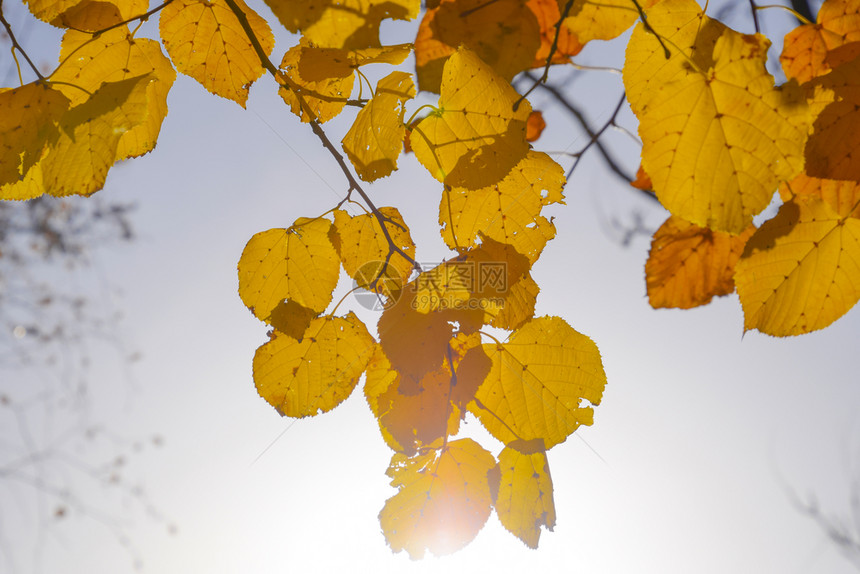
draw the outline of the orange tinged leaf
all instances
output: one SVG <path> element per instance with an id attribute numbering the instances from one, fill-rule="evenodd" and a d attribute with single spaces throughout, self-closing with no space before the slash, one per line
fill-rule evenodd
<path id="1" fill-rule="evenodd" d="M 531 548 L 537 548 L 542 526 L 551 532 L 555 524 L 556 516 L 553 495 L 553 486 L 545 450 L 541 438 L 530 441 L 515 441 L 505 447 L 499 455 L 500 485 L 495 502 L 496 511 L 502 525 Z"/>
<path id="2" fill-rule="evenodd" d="M 599 351 L 592 340 L 571 328 L 563 319 L 556 317 L 539 317 L 531 320 L 514 332 L 505 343 L 484 344 L 482 350 L 492 361 L 491 370 L 479 387 L 474 401 L 469 408 L 493 436 L 506 444 L 518 439 L 524 440 L 543 439 L 546 449 L 562 442 L 581 425 L 591 425 L 593 418 L 592 406 L 600 403 L 606 380 Z M 472 350 L 463 360 L 463 368 L 477 350 Z"/>
<path id="3" fill-rule="evenodd" d="M 536 54 L 532 67 L 541 67 L 546 65 L 546 60 L 550 53 L 553 43 L 557 44 L 552 59 L 552 64 L 567 63 L 570 57 L 579 53 L 583 46 L 568 26 L 562 26 L 558 34 L 558 40 L 556 41 L 556 27 L 561 15 L 559 4 L 556 0 L 527 0 L 527 6 L 535 15 L 539 24 L 541 44 Z"/>
<path id="4" fill-rule="evenodd" d="M 490 487 L 488 477 L 495 467 L 495 458 L 472 439 L 460 439 L 446 444 L 441 449 L 409 458 L 402 454 L 393 455 L 387 474 L 399 492 L 387 501 L 379 516 L 380 522 L 388 544 L 395 553 L 405 549 L 413 559 L 422 558 L 428 549 L 435 555 L 450 554 L 467 545 L 477 534 L 488 519 L 491 509 Z"/>
<path id="5" fill-rule="evenodd" d="M 244 107 L 248 97 L 250 85 L 264 73 L 264 69 L 238 19 L 224 0 L 174 0 L 160 12 L 160 33 L 164 46 L 177 70 L 195 79 L 211 93 L 232 100 Z M 274 37 L 266 21 L 250 8 L 241 0 L 234 0 L 247 18 L 250 25 L 266 54 L 270 55 L 274 46 Z"/>
<path id="6" fill-rule="evenodd" d="M 541 112 L 539 111 L 532 111 L 527 120 L 527 125 L 526 138 L 528 142 L 533 142 L 540 138 L 541 135 L 546 126 L 546 123 Z"/>
<path id="7" fill-rule="evenodd" d="M 255 316 L 271 324 L 273 311 L 286 299 L 317 312 L 322 312 L 328 306 L 339 276 L 339 259 L 329 239 L 330 222 L 325 219 L 298 218 L 290 229 L 273 229 L 255 234 L 248 242 L 238 263 L 239 293 L 242 300 Z"/>
<path id="8" fill-rule="evenodd" d="M 253 363 L 254 380 L 259 394 L 283 416 L 298 417 L 313 416 L 333 409 L 351 394 L 372 355 L 375 343 L 360 320 L 351 312 L 344 317 L 321 317 L 312 320 L 302 339 L 298 340 L 274 330 L 271 340 L 260 347 L 256 352 Z"/>
<path id="9" fill-rule="evenodd" d="M 691 308 L 709 303 L 714 296 L 728 295 L 734 291 L 734 268 L 743 251 L 746 242 L 756 229 L 752 225 L 740 235 L 734 236 L 694 225 L 675 216 L 670 216 L 654 235 L 648 260 L 645 267 L 647 291 L 652 308 Z"/>
<path id="10" fill-rule="evenodd" d="M 504 177 L 528 153 L 529 145 L 525 138 L 526 121 L 532 109 L 527 101 L 522 101 L 515 112 L 512 105 L 520 98 L 515 90 L 472 52 L 462 47 L 449 58 L 445 65 L 438 108 L 419 123 L 411 133 L 410 140 L 416 157 L 436 179 L 452 186 L 474 189 L 494 184 Z"/>
<path id="11" fill-rule="evenodd" d="M 668 61 L 658 40 L 640 24 L 633 33 L 627 51 L 624 80 L 631 106 L 640 121 L 639 132 L 643 141 L 642 166 L 650 176 L 658 198 L 671 213 L 698 225 L 735 234 L 742 232 L 769 203 L 778 184 L 797 175 L 803 164 L 802 151 L 806 139 L 808 112 L 803 96 L 796 84 L 776 88 L 765 68 L 768 41 L 762 36 L 742 35 L 703 15 L 693 0 L 664 0 L 648 11 L 648 22 L 661 37 L 672 54 Z"/>
<path id="12" fill-rule="evenodd" d="M 813 78 L 825 75 L 831 70 L 831 64 L 827 61 L 828 53 L 847 43 L 860 40 L 860 0 L 826 0 L 818 11 L 817 23 L 798 26 L 786 35 L 783 45 L 783 51 L 780 57 L 783 69 L 787 77 L 796 79 L 799 83 L 807 82 Z"/>
<path id="13" fill-rule="evenodd" d="M 163 54 L 158 42 L 143 38 L 134 38 L 125 25 L 96 35 L 70 30 L 66 32 L 61 43 L 60 61 L 63 62 L 52 76 L 52 80 L 69 84 L 58 84 L 57 88 L 69 98 L 73 105 L 82 104 L 89 96 L 87 92 L 95 92 L 104 82 L 113 82 L 140 75 L 151 73 L 153 78 L 147 87 L 147 108 L 145 121 L 122 135 L 117 151 L 117 160 L 143 155 L 154 148 L 163 121 L 167 113 L 167 96 L 176 76 L 175 72 L 169 61 Z"/>
<path id="14" fill-rule="evenodd" d="M 631 182 L 631 186 L 638 189 L 645 191 L 650 191 L 653 186 L 650 177 L 644 170 L 640 164 L 639 168 L 637 170 L 636 179 Z"/>
<path id="15" fill-rule="evenodd" d="M 442 42 L 435 36 L 433 22 L 439 7 L 428 7 L 420 23 L 414 43 L 415 48 L 416 74 L 419 90 L 439 93 L 441 84 L 443 69 L 448 57 L 456 51 L 456 47 L 452 47 Z"/>
<path id="16" fill-rule="evenodd" d="M 553 203 L 563 203 L 564 172 L 561 166 L 544 153 L 529 151 L 527 155 L 500 181 L 489 186 L 471 190 L 459 187 L 446 187 L 438 210 L 442 236 L 448 246 L 461 251 L 476 246 L 481 236 L 489 237 L 499 242 L 508 244 L 532 262 L 536 261 L 548 241 L 555 236 L 555 227 L 548 219 L 540 214 L 543 207 Z"/>
<path id="17" fill-rule="evenodd" d="M 358 114 L 342 142 L 344 150 L 355 168 L 357 174 L 362 180 L 370 182 L 390 174 L 397 169 L 397 160 L 400 154 L 406 130 L 404 122 L 405 104 L 415 96 L 415 88 L 411 76 L 404 72 L 395 71 L 378 82 L 373 98 Z"/>
<path id="18" fill-rule="evenodd" d="M 843 203 L 840 212 L 816 195 L 802 194 L 782 205 L 776 217 L 764 223 L 749 241 L 743 256 L 736 266 L 735 282 L 743 309 L 745 330 L 755 329 L 774 336 L 798 335 L 824 328 L 847 312 L 860 298 L 860 219 L 856 218 L 860 195 L 855 189 L 854 204 Z"/>
<path id="19" fill-rule="evenodd" d="M 857 202 L 860 198 L 860 183 L 853 181 L 829 180 L 810 177 L 802 172 L 793 180 L 784 184 L 780 187 L 780 195 L 784 202 L 788 202 L 796 196 L 811 195 L 819 197 L 831 206 L 839 216 L 845 216 L 860 217 L 860 207 Z"/>

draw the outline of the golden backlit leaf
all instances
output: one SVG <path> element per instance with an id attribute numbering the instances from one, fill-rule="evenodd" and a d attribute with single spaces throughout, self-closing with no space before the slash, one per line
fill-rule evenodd
<path id="1" fill-rule="evenodd" d="M 60 136 L 54 146 L 41 160 L 42 182 L 45 192 L 55 196 L 76 195 L 90 195 L 103 187 L 109 170 L 116 160 L 119 142 L 122 136 L 145 121 L 148 107 L 148 86 L 155 79 L 151 73 L 114 82 L 106 82 L 86 101 L 68 111 L 60 120 Z"/>
<path id="2" fill-rule="evenodd" d="M 788 78 L 793 78 L 802 83 L 826 74 L 832 69 L 827 59 L 828 53 L 845 44 L 860 40 L 860 0 L 825 0 L 818 12 L 817 23 L 799 26 L 790 31 L 785 37 L 780 58 L 784 72 Z"/>
<path id="3" fill-rule="evenodd" d="M 420 0 L 266 0 L 267 4 L 285 28 L 292 32 L 301 32 L 305 38 L 317 46 L 331 48 L 360 48 L 379 46 L 379 26 L 383 19 L 411 20 L 417 17 L 420 6 Z"/>
<path id="4" fill-rule="evenodd" d="M 532 107 L 524 100 L 514 112 L 513 105 L 519 98 L 515 90 L 467 48 L 460 48 L 445 64 L 438 107 L 411 131 L 411 144 L 417 158 L 435 178 L 451 186 L 478 189 L 498 182 L 527 154 L 529 145 L 525 138 L 526 122 Z"/>
<path id="5" fill-rule="evenodd" d="M 860 194 L 855 192 L 855 201 L 838 212 L 829 203 L 812 194 L 803 194 L 782 205 L 776 217 L 763 224 L 748 242 L 745 252 L 736 267 L 735 281 L 744 313 L 744 330 L 755 329 L 774 336 L 798 335 L 824 328 L 847 312 L 860 298 L 860 220 L 857 216 Z"/>
<path id="6" fill-rule="evenodd" d="M 490 2 L 483 0 L 445 0 L 439 4 L 430 24 L 431 31 L 436 39 L 452 48 L 464 47 L 473 52 L 502 78 L 509 81 L 518 73 L 531 67 L 541 44 L 540 28 L 536 17 L 523 0 L 497 0 Z"/>
<path id="7" fill-rule="evenodd" d="M 59 15 L 79 4 L 83 0 L 26 0 L 25 2 L 33 15 L 44 22 L 51 23 L 55 21 Z"/>
<path id="8" fill-rule="evenodd" d="M 330 238 L 337 251 L 346 273 L 355 280 L 357 286 L 391 296 L 383 287 L 389 283 L 397 292 L 407 283 L 412 271 L 412 263 L 396 252 L 389 256 L 390 246 L 375 215 L 369 213 L 353 216 L 342 210 L 336 210 L 334 214 L 335 220 L 330 232 Z M 398 210 L 392 207 L 381 207 L 378 212 L 387 220 L 386 229 L 394 244 L 410 257 L 415 258 L 415 247 L 408 229 Z M 382 285 L 370 285 L 376 278 L 385 279 Z"/>
<path id="9" fill-rule="evenodd" d="M 507 243 L 532 262 L 536 261 L 548 241 L 555 236 L 555 227 L 548 219 L 539 214 L 544 206 L 553 203 L 563 203 L 564 169 L 547 155 L 541 152 L 530 151 L 501 181 L 489 186 L 472 190 L 456 187 L 446 187 L 441 200 L 439 215 L 442 236 L 448 246 L 460 251 L 476 246 L 480 236 L 489 237 L 501 243 Z"/>
<path id="10" fill-rule="evenodd" d="M 641 165 L 638 167 L 635 180 L 631 182 L 631 186 L 644 191 L 648 191 L 652 190 L 653 186 L 650 177 L 644 170 Z"/>
<path id="11" fill-rule="evenodd" d="M 415 281 L 416 294 L 413 307 L 421 313 L 430 313 L 448 309 L 468 312 L 482 324 L 489 324 L 501 312 L 512 287 L 524 277 L 530 267 L 528 259 L 514 250 L 512 246 L 485 237 L 481 245 L 418 276 Z"/>
<path id="12" fill-rule="evenodd" d="M 328 235 L 331 224 L 327 219 L 298 218 L 290 229 L 272 229 L 255 234 L 248 242 L 238 263 L 239 293 L 242 300 L 255 316 L 271 324 L 273 312 L 286 298 L 316 312 L 322 312 L 328 306 L 338 279 L 340 265 L 338 257 Z"/>
<path id="13" fill-rule="evenodd" d="M 438 10 L 434 7 L 428 7 L 421 20 L 414 43 L 415 49 L 416 74 L 419 90 L 439 93 L 441 84 L 443 69 L 448 57 L 455 52 L 456 48 L 448 45 L 437 39 L 433 30 L 433 21 Z"/>
<path id="14" fill-rule="evenodd" d="M 860 55 L 837 66 L 829 73 L 808 83 L 807 87 L 811 94 L 811 106 L 817 113 L 805 150 L 806 166 L 805 172 L 810 176 L 827 179 L 860 181 L 860 131 L 856 128 L 860 120 Z M 853 49 L 853 44 L 836 51 Z"/>
<path id="15" fill-rule="evenodd" d="M 593 420 L 593 406 L 600 403 L 606 380 L 599 351 L 592 340 L 571 328 L 563 319 L 556 317 L 540 317 L 527 322 L 510 336 L 506 343 L 484 344 L 482 351 L 493 361 L 490 373 L 479 387 L 474 401 L 468 407 L 495 438 L 507 444 L 517 439 L 526 440 L 543 439 L 547 449 L 562 442 L 581 425 L 591 425 Z M 470 355 L 478 351 L 472 349 L 462 362 L 470 361 Z"/>
<path id="16" fill-rule="evenodd" d="M 368 367 L 365 395 L 372 411 L 377 418 L 383 437 L 393 450 L 412 456 L 423 447 L 428 446 L 437 440 L 456 434 L 467 402 L 472 398 L 476 387 L 466 391 L 455 374 L 460 360 L 467 350 L 480 344 L 480 335 L 476 333 L 466 336 L 461 333 L 450 343 L 445 361 L 440 367 L 426 374 L 417 382 L 406 379 L 393 369 L 381 349 L 377 349 Z"/>
<path id="17" fill-rule="evenodd" d="M 387 501 L 379 516 L 381 526 L 389 545 L 395 553 L 405 549 L 413 559 L 422 558 L 427 550 L 438 556 L 455 552 L 469 543 L 478 533 L 490 515 L 491 501 L 488 475 L 495 467 L 495 458 L 472 439 L 460 439 L 446 444 L 440 449 L 411 458 L 399 453 L 394 455 L 387 473 L 399 491 Z"/>
<path id="18" fill-rule="evenodd" d="M 564 27 L 583 45 L 593 40 L 610 40 L 619 36 L 629 28 L 639 19 L 639 13 L 632 0 L 574 0 L 568 16 L 563 23 Z M 644 10 L 656 5 L 659 0 L 645 0 L 639 3 Z M 557 4 L 562 10 L 568 0 L 558 0 Z M 650 12 L 648 15 L 650 23 Z"/>
<path id="19" fill-rule="evenodd" d="M 531 548 L 537 548 L 542 526 L 551 532 L 555 525 L 556 517 L 553 495 L 553 486 L 542 438 L 530 441 L 515 441 L 505 447 L 499 455 L 498 462 L 500 469 L 500 487 L 494 504 L 500 521 L 504 527 Z"/>
<path id="20" fill-rule="evenodd" d="M 375 343 L 360 320 L 351 311 L 344 318 L 327 316 L 312 319 L 301 341 L 274 330 L 271 340 L 260 347 L 256 352 L 253 363 L 254 380 L 259 394 L 283 416 L 298 417 L 312 416 L 333 409 L 351 394 L 373 353 Z"/>
<path id="21" fill-rule="evenodd" d="M 53 23 L 58 26 L 79 31 L 93 32 L 104 29 L 122 22 L 124 19 L 118 6 L 114 3 L 95 0 L 84 0 L 58 16 Z M 146 12 L 145 8 L 140 13 Z"/>
<path id="22" fill-rule="evenodd" d="M 687 309 L 707 304 L 715 296 L 728 295 L 734 291 L 733 277 L 736 263 L 743 252 L 745 244 L 755 230 L 753 224 L 737 236 L 700 227 L 671 215 L 654 234 L 649 255 L 645 268 L 647 292 L 652 308 L 678 308 Z"/>
<path id="23" fill-rule="evenodd" d="M 517 329 L 524 323 L 534 317 L 536 301 L 540 288 L 528 272 L 509 287 L 504 295 L 504 303 L 499 309 L 495 310 L 490 325 L 497 328 L 509 330 Z"/>
<path id="24" fill-rule="evenodd" d="M 68 110 L 69 101 L 62 93 L 45 83 L 33 82 L 17 88 L 0 92 L 0 133 L 4 134 L 0 142 L 0 187 L 9 184 L 17 184 L 41 158 L 45 148 L 54 144 L 59 136 L 58 124 L 63 114 Z M 2 189 L 1 199 L 23 199 L 27 197 L 15 197 L 10 187 L 8 193 L 6 189 Z"/>
<path id="25" fill-rule="evenodd" d="M 174 0 L 160 12 L 160 33 L 164 46 L 177 70 L 197 80 L 211 93 L 234 101 L 244 107 L 248 97 L 250 85 L 264 73 L 264 67 L 236 16 L 224 0 Z M 243 0 L 234 0 L 247 19 L 266 55 L 270 55 L 274 46 L 274 37 L 266 21 L 245 4 Z"/>
<path id="26" fill-rule="evenodd" d="M 703 15 L 693 0 L 664 0 L 648 11 L 648 22 L 661 37 L 672 54 L 668 61 L 658 40 L 640 24 L 634 32 L 627 49 L 624 80 L 631 107 L 640 121 L 639 132 L 643 140 L 642 165 L 651 178 L 658 199 L 674 214 L 698 225 L 738 234 L 768 205 L 779 183 L 800 172 L 809 115 L 802 92 L 795 84 L 776 88 L 765 68 L 769 40 L 760 35 L 742 35 Z"/>
<path id="27" fill-rule="evenodd" d="M 550 53 L 553 43 L 556 42 L 556 48 L 551 63 L 567 63 L 570 57 L 579 53 L 583 47 L 576 35 L 566 26 L 562 26 L 558 33 L 558 37 L 556 41 L 556 27 L 561 15 L 559 4 L 556 0 L 527 0 L 527 6 L 535 15 L 539 24 L 541 44 L 536 54 L 532 67 L 541 67 L 546 65 L 546 60 Z"/>
<path id="28" fill-rule="evenodd" d="M 447 356 L 448 343 L 453 336 L 453 327 L 449 322 L 450 316 L 444 313 L 421 313 L 417 311 L 415 299 L 416 292 L 413 282 L 405 286 L 399 299 L 384 311 L 380 317 L 377 328 L 379 343 L 393 368 L 412 381 L 417 382 L 427 373 L 440 367 Z"/>
<path id="29" fill-rule="evenodd" d="M 158 42 L 144 38 L 134 38 L 125 25 L 94 36 L 73 30 L 67 31 L 62 39 L 60 58 L 61 64 L 52 76 L 52 80 L 63 83 L 57 85 L 75 106 L 82 103 L 105 82 L 113 82 L 144 74 L 151 73 L 153 77 L 147 88 L 148 102 L 145 121 L 122 135 L 117 151 L 117 160 L 139 156 L 150 151 L 154 148 L 163 121 L 167 113 L 167 96 L 176 76 L 170 62 L 163 54 Z"/>
<path id="30" fill-rule="evenodd" d="M 411 76 L 405 72 L 395 71 L 379 81 L 373 98 L 359 113 L 343 140 L 342 144 L 360 179 L 370 182 L 390 174 L 397 169 L 397 160 L 403 148 L 402 144 L 406 129 L 404 122 L 405 104 L 415 96 L 415 88 Z"/>
<path id="31" fill-rule="evenodd" d="M 853 181 L 831 180 L 810 177 L 802 172 L 791 181 L 782 185 L 779 190 L 782 201 L 787 202 L 796 196 L 805 195 L 813 195 L 819 197 L 831 206 L 839 216 L 845 216 L 860 217 L 860 207 L 857 202 L 860 198 L 860 183 Z"/>

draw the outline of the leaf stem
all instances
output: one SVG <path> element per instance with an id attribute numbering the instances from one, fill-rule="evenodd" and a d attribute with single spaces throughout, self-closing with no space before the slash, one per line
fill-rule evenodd
<path id="1" fill-rule="evenodd" d="M 757 5 L 755 9 L 761 11 L 768 9 L 781 9 L 787 11 L 804 24 L 809 25 L 814 25 L 814 22 L 809 19 L 802 13 L 792 8 L 782 5 L 767 4 L 769 5 Z"/>

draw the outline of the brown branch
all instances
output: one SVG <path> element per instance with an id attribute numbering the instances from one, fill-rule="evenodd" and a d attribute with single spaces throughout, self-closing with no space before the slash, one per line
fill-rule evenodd
<path id="1" fill-rule="evenodd" d="M 420 265 L 394 242 L 386 226 L 386 219 L 360 185 L 346 163 L 343 156 L 337 149 L 325 133 L 315 114 L 305 100 L 299 87 L 287 78 L 270 60 L 251 27 L 246 15 L 239 7 L 234 0 L 225 0 L 243 28 L 264 68 L 272 75 L 278 84 L 294 93 L 299 101 L 302 110 L 307 113 L 310 119 L 309 123 L 313 132 L 335 160 L 346 178 L 349 185 L 347 199 L 354 190 L 360 195 L 376 219 L 389 246 L 390 253 L 397 253 L 410 263 L 414 269 L 421 271 Z M 385 270 L 383 266 L 380 275 Z"/>

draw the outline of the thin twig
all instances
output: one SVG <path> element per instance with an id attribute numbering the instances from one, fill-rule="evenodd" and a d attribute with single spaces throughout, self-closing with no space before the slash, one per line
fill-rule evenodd
<path id="1" fill-rule="evenodd" d="M 535 80 L 533 84 L 513 105 L 513 110 L 516 111 L 523 100 L 540 84 L 544 84 L 548 78 L 549 70 L 554 56 L 557 50 L 563 21 L 567 18 L 571 9 L 573 4 L 573 0 L 567 0 L 567 1 L 558 21 L 555 25 L 555 33 L 552 45 L 546 59 L 546 63 L 540 79 Z"/>
<path id="2" fill-rule="evenodd" d="M 389 251 L 400 255 L 416 270 L 421 271 L 420 265 L 400 248 L 392 238 L 386 226 L 386 219 L 360 185 L 352 173 L 343 157 L 328 137 L 310 107 L 305 100 L 299 88 L 291 81 L 272 63 L 255 34 L 245 14 L 239 7 L 234 0 L 225 0 L 243 28 L 264 68 L 272 75 L 278 84 L 294 93 L 299 101 L 302 110 L 307 113 L 310 119 L 309 123 L 313 132 L 333 157 L 344 174 L 349 185 L 347 199 L 354 190 L 360 195 L 376 219 L 389 246 Z M 385 268 L 380 270 L 380 276 Z"/>
<path id="3" fill-rule="evenodd" d="M 6 19 L 3 13 L 3 0 L 0 0 L 0 21 L 4 26 L 11 41 L 13 46 L 13 52 L 17 49 L 23 56 L 33 71 L 41 81 L 45 79 L 23 48 L 18 42 L 14 34 L 11 26 Z"/>

